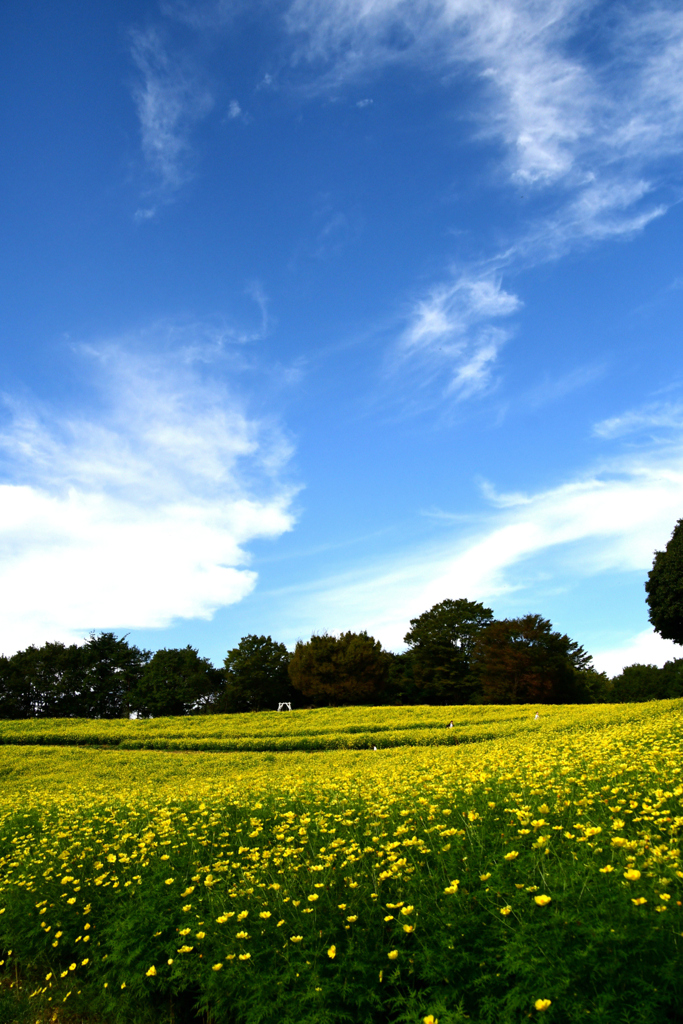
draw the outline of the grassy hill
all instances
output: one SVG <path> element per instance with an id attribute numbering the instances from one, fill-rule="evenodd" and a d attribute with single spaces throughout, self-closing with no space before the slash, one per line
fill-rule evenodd
<path id="1" fill-rule="evenodd" d="M 248 1024 L 439 1023 L 510 1024 L 527 1020 L 659 1023 L 683 1019 L 680 832 L 683 825 L 683 700 L 619 706 L 354 708 L 145 721 L 25 721 L 0 723 L 0 973 L 6 992 L 0 1019 L 135 1021 L 191 1021 L 198 1007 L 213 1020 Z"/>

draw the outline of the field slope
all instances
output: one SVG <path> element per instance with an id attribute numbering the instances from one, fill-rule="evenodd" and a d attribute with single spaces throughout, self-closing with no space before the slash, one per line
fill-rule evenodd
<path id="1" fill-rule="evenodd" d="M 391 1024 L 401 1022 L 504 1024 L 529 1020 L 648 1024 L 683 1020 L 683 872 L 679 854 L 683 815 L 683 700 L 634 705 L 574 707 L 359 708 L 128 722 L 38 720 L 0 723 L 0 975 L 5 991 L 0 1020 L 96 1019 L 107 1022 L 190 1021 L 198 1008 L 216 1021 L 240 1024 Z"/>

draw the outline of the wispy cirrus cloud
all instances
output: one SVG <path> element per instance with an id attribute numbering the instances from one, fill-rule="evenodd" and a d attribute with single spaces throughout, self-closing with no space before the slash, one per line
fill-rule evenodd
<path id="1" fill-rule="evenodd" d="M 131 31 L 131 55 L 139 76 L 132 89 L 140 125 L 142 150 L 148 169 L 156 180 L 151 196 L 158 201 L 169 201 L 190 176 L 192 164 L 190 134 L 194 125 L 208 114 L 213 105 L 212 97 L 185 62 L 167 49 L 158 30 L 150 29 Z M 155 204 L 138 211 L 138 218 L 146 219 L 155 214 Z"/>
<path id="2" fill-rule="evenodd" d="M 438 76 L 448 91 L 454 72 L 466 74 L 480 86 L 468 109 L 475 135 L 500 142 L 500 168 L 513 188 L 543 197 L 544 214 L 532 213 L 500 251 L 482 255 L 468 275 L 477 278 L 483 265 L 488 276 L 508 277 L 519 270 L 561 257 L 577 247 L 635 235 L 667 210 L 681 192 L 681 172 L 667 161 L 683 152 L 683 11 L 664 0 L 643 6 L 626 3 L 608 11 L 601 0 L 401 0 L 293 0 L 285 20 L 297 43 L 296 60 L 315 69 L 318 89 L 339 88 L 343 83 L 366 79 L 392 63 L 415 67 Z M 431 360 L 421 362 L 428 379 L 439 357 L 445 370 L 463 357 L 462 341 L 453 346 L 454 335 L 442 309 L 443 299 L 459 284 L 452 277 L 416 299 L 397 349 L 405 356 L 407 341 L 418 335 L 432 344 L 412 347 L 413 354 L 430 349 Z M 484 339 L 463 362 L 464 376 L 456 368 L 450 393 L 465 396 L 483 391 L 505 337 L 493 319 L 486 330 L 482 316 L 479 329 Z M 492 318 L 501 315 L 494 305 Z M 595 45 L 584 45 L 590 35 Z"/>
<path id="3" fill-rule="evenodd" d="M 473 519 L 453 517 L 454 527 L 437 541 L 418 550 L 399 552 L 364 568 L 292 590 L 288 640 L 293 641 L 316 629 L 366 629 L 390 648 L 400 649 L 410 618 L 445 598 L 465 597 L 490 603 L 498 613 L 512 601 L 524 611 L 536 611 L 525 604 L 525 595 L 537 592 L 539 579 L 546 574 L 551 559 L 553 588 L 571 588 L 604 574 L 646 572 L 651 567 L 654 550 L 663 548 L 683 504 L 683 437 L 677 444 L 634 456 L 615 458 L 595 470 L 550 489 L 527 493 L 499 493 L 490 484 L 484 488 L 490 508 Z M 647 660 L 660 663 L 672 657 L 672 645 L 644 630 L 618 648 L 610 647 L 601 661 L 598 647 L 593 650 L 598 666 L 612 672 L 647 655 Z"/>
<path id="4" fill-rule="evenodd" d="M 478 276 L 463 273 L 447 284 L 439 284 L 427 295 L 417 300 L 410 315 L 409 323 L 398 345 L 394 368 L 408 360 L 420 366 L 429 375 L 446 371 L 445 393 L 464 399 L 487 388 L 498 352 L 509 336 L 508 330 L 490 325 L 489 320 L 510 316 L 521 308 L 522 304 L 518 297 L 504 290 L 499 280 L 489 273 L 483 273 Z"/>
<path id="5" fill-rule="evenodd" d="M 32 642 L 81 639 L 89 629 L 163 627 L 180 618 L 210 618 L 218 608 L 241 600 L 255 585 L 256 575 L 249 567 L 248 543 L 255 538 L 277 537 L 293 527 L 292 500 L 296 490 L 282 478 L 292 448 L 274 425 L 249 415 L 235 393 L 207 378 L 186 348 L 143 355 L 126 340 L 86 347 L 80 354 L 92 364 L 101 402 L 99 413 L 65 415 L 51 408 L 4 397 L 10 420 L 0 434 L 0 607 L 0 649 L 9 653 Z"/>
<path id="6" fill-rule="evenodd" d="M 618 438 L 630 434 L 649 432 L 656 430 L 671 430 L 680 431 L 683 427 L 683 404 L 679 402 L 652 402 L 634 410 L 629 410 L 616 416 L 605 419 L 596 424 L 593 429 L 595 436 L 606 439 Z"/>

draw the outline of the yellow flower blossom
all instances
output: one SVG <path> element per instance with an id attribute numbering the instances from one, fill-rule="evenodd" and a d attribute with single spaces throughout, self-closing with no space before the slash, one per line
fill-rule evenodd
<path id="1" fill-rule="evenodd" d="M 534 901 L 537 905 L 542 907 L 545 906 L 551 902 L 551 897 L 541 894 L 534 896 Z"/>
<path id="2" fill-rule="evenodd" d="M 151 966 L 146 972 L 146 976 L 149 977 L 154 977 L 157 975 L 157 971 L 155 966 Z"/>
<path id="3" fill-rule="evenodd" d="M 535 1001 L 534 1006 L 537 1011 L 543 1012 L 549 1008 L 552 1003 L 551 999 L 540 999 L 540 998 Z"/>
<path id="4" fill-rule="evenodd" d="M 395 960 L 397 959 L 399 954 L 398 950 L 394 949 L 394 950 L 389 951 L 387 955 L 390 960 Z"/>
<path id="5" fill-rule="evenodd" d="M 516 859 L 519 855 L 519 851 L 513 850 L 504 855 L 504 860 L 509 861 Z"/>
<path id="6" fill-rule="evenodd" d="M 328 947 L 327 954 L 330 959 L 334 959 L 336 956 L 336 945 L 332 944 L 329 948 Z"/>

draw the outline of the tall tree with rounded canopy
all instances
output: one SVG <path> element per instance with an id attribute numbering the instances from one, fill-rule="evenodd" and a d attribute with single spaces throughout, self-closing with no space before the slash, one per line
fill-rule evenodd
<path id="1" fill-rule="evenodd" d="M 482 630 L 493 618 L 493 611 L 480 603 L 461 598 L 444 600 L 410 622 L 411 628 L 403 639 L 409 647 L 414 686 L 425 700 L 438 703 L 467 703 L 473 698 L 477 685 L 471 676 L 470 661 L 476 641 Z"/>
<path id="2" fill-rule="evenodd" d="M 290 655 L 284 644 L 275 641 L 269 636 L 247 635 L 241 639 L 237 647 L 228 652 L 224 662 L 226 683 L 224 692 L 214 710 L 229 712 L 243 712 L 255 710 L 276 709 L 280 701 L 291 701 L 292 695 L 288 669 Z"/>
<path id="3" fill-rule="evenodd" d="M 363 631 L 358 634 L 349 631 L 337 637 L 326 634 L 312 636 L 308 642 L 298 642 L 289 664 L 289 673 L 292 684 L 312 705 L 368 704 L 374 700 L 379 701 L 386 685 L 389 672 L 390 656 L 382 648 L 381 643 Z"/>
<path id="4" fill-rule="evenodd" d="M 581 699 L 581 674 L 589 668 L 591 659 L 580 645 L 567 636 L 552 630 L 552 624 L 538 615 L 528 615 L 524 617 L 493 622 L 482 631 L 472 654 L 472 669 L 480 681 L 484 701 L 488 703 L 559 703 Z"/>
<path id="5" fill-rule="evenodd" d="M 650 621 L 656 630 L 663 638 L 672 640 L 678 644 L 683 644 L 683 519 L 679 519 L 664 551 L 656 551 L 653 564 L 645 584 Z"/>
<path id="6" fill-rule="evenodd" d="M 139 682 L 131 695 L 131 707 L 142 717 L 178 716 L 213 710 L 211 706 L 223 689 L 223 673 L 214 667 L 208 659 L 199 657 L 197 650 L 189 645 L 183 649 L 159 649 L 142 670 Z"/>

